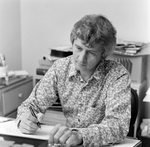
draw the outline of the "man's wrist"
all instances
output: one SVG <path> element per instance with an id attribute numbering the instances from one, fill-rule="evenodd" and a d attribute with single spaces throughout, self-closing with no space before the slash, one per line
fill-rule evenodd
<path id="1" fill-rule="evenodd" d="M 78 133 L 78 137 L 80 141 L 79 142 L 78 146 L 84 145 L 83 144 L 83 139 L 82 134 L 78 131 L 80 130 L 74 129 L 73 129 L 70 131 L 77 132 Z"/>

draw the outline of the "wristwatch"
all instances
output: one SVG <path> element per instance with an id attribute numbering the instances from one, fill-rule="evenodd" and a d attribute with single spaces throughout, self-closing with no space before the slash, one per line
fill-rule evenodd
<path id="1" fill-rule="evenodd" d="M 79 133 L 80 134 L 81 134 L 81 137 L 82 135 L 79 131 L 80 130 L 75 129 L 71 129 L 71 131 L 74 131 Z M 77 145 L 81 147 L 83 146 L 83 138 L 82 138 L 82 142 L 79 144 Z"/>

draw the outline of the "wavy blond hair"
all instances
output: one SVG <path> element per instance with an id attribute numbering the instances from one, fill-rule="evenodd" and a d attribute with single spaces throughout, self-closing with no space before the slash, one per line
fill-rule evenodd
<path id="1" fill-rule="evenodd" d="M 76 40 L 78 38 L 82 40 L 83 44 L 87 46 L 87 47 L 91 47 L 95 44 L 100 44 L 103 50 L 103 55 L 101 55 L 105 58 L 110 54 L 112 53 L 116 45 L 116 30 L 109 20 L 105 17 L 103 15 L 99 15 L 94 14 L 90 15 L 87 15 L 80 19 L 79 21 L 75 23 L 70 35 L 70 38 L 72 45 L 75 39 Z"/>

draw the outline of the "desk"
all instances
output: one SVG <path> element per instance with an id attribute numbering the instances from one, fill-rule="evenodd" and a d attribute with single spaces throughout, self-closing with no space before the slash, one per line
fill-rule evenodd
<path id="1" fill-rule="evenodd" d="M 140 140 L 132 139 L 134 138 L 127 137 L 124 141 L 123 143 L 113 145 L 112 147 L 142 147 L 142 144 Z"/>
<path id="2" fill-rule="evenodd" d="M 17 144 L 22 144 L 24 143 L 33 145 L 35 147 L 47 147 L 47 145 L 48 141 L 44 140 L 31 139 L 27 138 L 17 137 L 6 135 L 2 135 L 0 131 L 0 136 L 4 138 L 6 140 L 16 141 L 14 142 Z M 43 121 L 44 122 L 46 122 L 48 124 L 55 125 L 59 123 L 64 124 L 65 124 L 65 118 L 62 113 L 63 112 L 48 110 L 46 113 L 45 117 Z M 120 144 L 113 145 L 113 147 L 141 147 L 141 142 L 131 138 L 126 138 L 124 142 Z M 52 119 L 47 119 L 50 118 Z"/>
<path id="3" fill-rule="evenodd" d="M 10 136 L 4 135 L 0 135 L 1 136 L 6 140 L 9 140 L 13 141 L 11 140 L 15 141 L 16 144 L 22 144 L 24 143 L 32 145 L 35 147 L 47 147 L 48 142 L 47 141 L 32 139 L 23 138 L 19 137 Z M 141 141 L 137 140 L 139 141 L 135 141 L 135 139 L 126 138 L 122 144 L 118 144 L 111 146 L 114 147 L 142 147 L 142 145 Z M 107 147 L 106 145 L 105 147 Z M 109 145 L 108 147 L 110 147 Z"/>
<path id="4" fill-rule="evenodd" d="M 48 141 L 33 139 L 27 138 L 17 137 L 5 135 L 1 135 L 0 133 L 0 136 L 4 138 L 4 140 L 13 141 L 15 141 L 15 144 L 23 144 L 24 143 L 32 145 L 35 147 L 47 147 Z"/>

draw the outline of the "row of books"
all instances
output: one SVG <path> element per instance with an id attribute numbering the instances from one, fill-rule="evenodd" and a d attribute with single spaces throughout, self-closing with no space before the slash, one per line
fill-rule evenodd
<path id="1" fill-rule="evenodd" d="M 141 42 L 127 41 L 121 40 L 117 40 L 117 44 L 115 50 L 114 49 L 114 54 L 130 55 L 132 56 L 138 53 L 139 51 L 140 53 L 140 50 L 144 48 L 145 44 L 146 43 Z"/>

